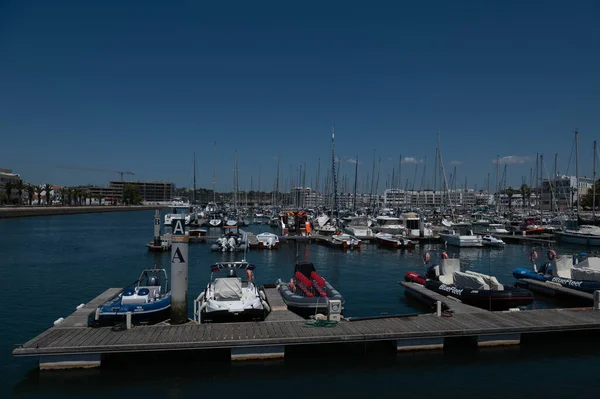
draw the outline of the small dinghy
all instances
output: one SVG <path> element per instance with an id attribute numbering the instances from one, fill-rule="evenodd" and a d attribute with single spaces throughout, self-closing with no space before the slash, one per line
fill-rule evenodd
<path id="1" fill-rule="evenodd" d="M 580 262 L 576 256 L 561 255 L 557 256 L 555 250 L 549 250 L 547 254 L 549 262 L 542 265 L 538 266 L 536 262 L 538 258 L 537 251 L 533 250 L 529 255 L 529 260 L 532 264 L 532 269 L 518 268 L 513 271 L 513 276 L 518 279 L 531 279 L 558 284 L 564 287 L 586 292 L 592 293 L 596 290 L 600 290 L 600 257 L 588 257 Z"/>
<path id="2" fill-rule="evenodd" d="M 217 263 L 211 266 L 211 280 L 205 289 L 194 302 L 194 316 L 197 322 L 226 322 L 249 321 L 263 321 L 270 311 L 270 307 L 266 301 L 266 297 L 263 289 L 255 284 L 253 271 L 255 266 L 245 261 L 225 262 Z"/>
<path id="3" fill-rule="evenodd" d="M 341 233 L 339 234 L 335 234 L 331 236 L 333 244 L 340 243 L 344 249 L 360 249 L 363 241 L 354 236 L 346 233 Z"/>
<path id="4" fill-rule="evenodd" d="M 341 294 L 327 281 L 317 273 L 313 263 L 306 261 L 301 261 L 296 264 L 294 270 L 294 277 L 287 283 L 277 280 L 277 287 L 281 295 L 289 310 L 303 317 L 308 317 L 317 313 L 327 315 L 329 311 L 329 300 L 339 300 L 343 309 L 344 300 Z"/>
<path id="5" fill-rule="evenodd" d="M 455 298 L 466 304 L 493 311 L 509 309 L 528 305 L 533 302 L 533 294 L 527 289 L 512 287 L 505 287 L 493 276 L 472 271 L 460 272 L 460 259 L 448 259 L 444 252 L 438 265 L 428 266 L 425 275 L 414 272 L 408 272 L 405 276 L 406 281 L 418 283 L 439 294 Z M 427 267 L 430 254 L 426 254 L 424 260 Z"/>
<path id="6" fill-rule="evenodd" d="M 264 232 L 256 235 L 256 239 L 258 240 L 258 245 L 259 249 L 279 249 L 279 238 L 276 234 L 268 232 Z"/>
<path id="7" fill-rule="evenodd" d="M 411 240 L 400 237 L 395 236 L 389 233 L 380 232 L 375 235 L 379 246 L 383 247 L 396 249 L 397 248 L 413 248 L 414 244 Z"/>
<path id="8" fill-rule="evenodd" d="M 484 246 L 493 247 L 505 247 L 505 242 L 500 238 L 489 234 L 482 237 L 482 242 Z"/>
<path id="9" fill-rule="evenodd" d="M 95 321 L 95 325 L 112 325 L 125 321 L 127 312 L 132 312 L 132 324 L 153 324 L 168 319 L 171 306 L 171 294 L 168 284 L 167 274 L 165 269 L 146 269 L 142 273 L 139 279 L 131 285 L 125 288 L 121 294 L 99 306 L 96 312 Z"/>

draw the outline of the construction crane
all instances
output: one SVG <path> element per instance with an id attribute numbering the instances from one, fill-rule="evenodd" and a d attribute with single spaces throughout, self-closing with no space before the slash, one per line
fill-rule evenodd
<path id="1" fill-rule="evenodd" d="M 114 173 L 119 173 L 120 175 L 120 181 L 123 182 L 123 176 L 126 174 L 130 175 L 134 175 L 134 172 L 128 171 L 121 171 L 111 170 L 99 169 L 89 168 L 70 166 L 57 166 L 57 168 L 65 169 L 82 170 L 99 172 Z"/>

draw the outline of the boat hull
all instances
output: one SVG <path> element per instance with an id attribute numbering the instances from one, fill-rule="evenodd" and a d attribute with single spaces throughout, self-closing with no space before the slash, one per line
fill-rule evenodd
<path id="1" fill-rule="evenodd" d="M 577 280 L 555 276 L 536 273 L 532 270 L 523 268 L 518 268 L 513 271 L 513 276 L 518 279 L 526 278 L 546 282 L 562 285 L 563 287 L 585 292 L 592 293 L 596 290 L 600 290 L 600 282 L 595 281 Z"/>
<path id="2" fill-rule="evenodd" d="M 122 305 L 116 301 L 110 304 L 106 304 L 99 308 L 98 313 L 98 319 L 93 321 L 92 325 L 100 326 L 113 325 L 120 323 L 125 322 L 127 313 L 131 311 L 133 324 L 155 324 L 168 319 L 170 315 L 171 303 L 170 294 L 168 297 L 150 304 Z"/>
<path id="3" fill-rule="evenodd" d="M 568 244 L 580 245 L 585 246 L 600 246 L 600 236 L 595 236 L 587 235 L 565 232 L 556 232 L 555 236 L 560 242 Z"/>
<path id="4" fill-rule="evenodd" d="M 483 247 L 482 239 L 475 236 L 463 236 L 444 234 L 440 234 L 441 240 L 445 242 L 449 245 L 460 247 Z"/>
<path id="5" fill-rule="evenodd" d="M 284 302 L 289 310 L 304 318 L 308 318 L 318 313 L 326 315 L 328 314 L 328 300 L 340 300 L 342 303 L 342 313 L 343 315 L 344 300 L 342 296 L 330 283 L 326 282 L 326 290 L 328 294 L 327 298 L 320 297 L 316 296 L 311 298 L 292 292 L 287 284 L 281 283 L 277 286 Z"/>
<path id="6" fill-rule="evenodd" d="M 213 323 L 234 322 L 263 321 L 266 317 L 268 313 L 265 309 L 261 308 L 262 309 L 248 309 L 236 312 L 231 312 L 227 310 L 211 311 L 207 312 L 205 309 L 201 313 L 201 319 L 202 323 Z"/>
<path id="7" fill-rule="evenodd" d="M 501 311 L 523 306 L 527 306 L 533 302 L 533 294 L 527 289 L 512 287 L 505 287 L 504 290 L 474 290 L 469 288 L 443 284 L 439 281 L 426 278 L 414 272 L 410 272 L 405 275 L 405 280 L 418 283 L 423 285 L 427 288 L 441 295 L 452 297 L 458 299 L 463 303 L 483 309 L 495 311 Z"/>

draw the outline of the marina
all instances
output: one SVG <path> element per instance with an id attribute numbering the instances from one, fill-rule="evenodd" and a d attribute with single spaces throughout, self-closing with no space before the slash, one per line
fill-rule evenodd
<path id="1" fill-rule="evenodd" d="M 86 368 L 100 366 L 103 356 L 117 353 L 192 350 L 229 350 L 232 360 L 245 360 L 284 357 L 287 347 L 301 345 L 340 344 L 354 344 L 363 345 L 381 341 L 398 350 L 410 350 L 443 348 L 449 340 L 466 339 L 466 345 L 502 345 L 520 343 L 521 335 L 590 330 L 595 331 L 600 330 L 600 312 L 589 309 L 563 309 L 522 312 L 503 312 L 469 311 L 457 306 L 450 317 L 428 314 L 349 321 L 342 320 L 330 328 L 311 327 L 306 321 L 288 320 L 269 320 L 264 322 L 201 324 L 138 326 L 128 329 L 116 331 L 111 327 L 97 328 L 57 325 L 12 351 L 14 356 L 38 356 L 41 369 L 74 368 Z M 111 289 L 97 298 L 106 297 L 114 294 L 115 289 Z"/>

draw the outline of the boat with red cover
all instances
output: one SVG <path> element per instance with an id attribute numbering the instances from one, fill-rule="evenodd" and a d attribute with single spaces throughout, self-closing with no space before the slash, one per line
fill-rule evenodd
<path id="1" fill-rule="evenodd" d="M 313 263 L 306 261 L 301 261 L 296 264 L 294 270 L 294 277 L 287 283 L 280 280 L 277 283 L 277 287 L 281 295 L 289 310 L 293 311 L 303 317 L 308 317 L 317 313 L 327 315 L 330 300 L 341 300 L 343 310 L 344 300 L 342 296 L 330 283 L 317 273 Z"/>

